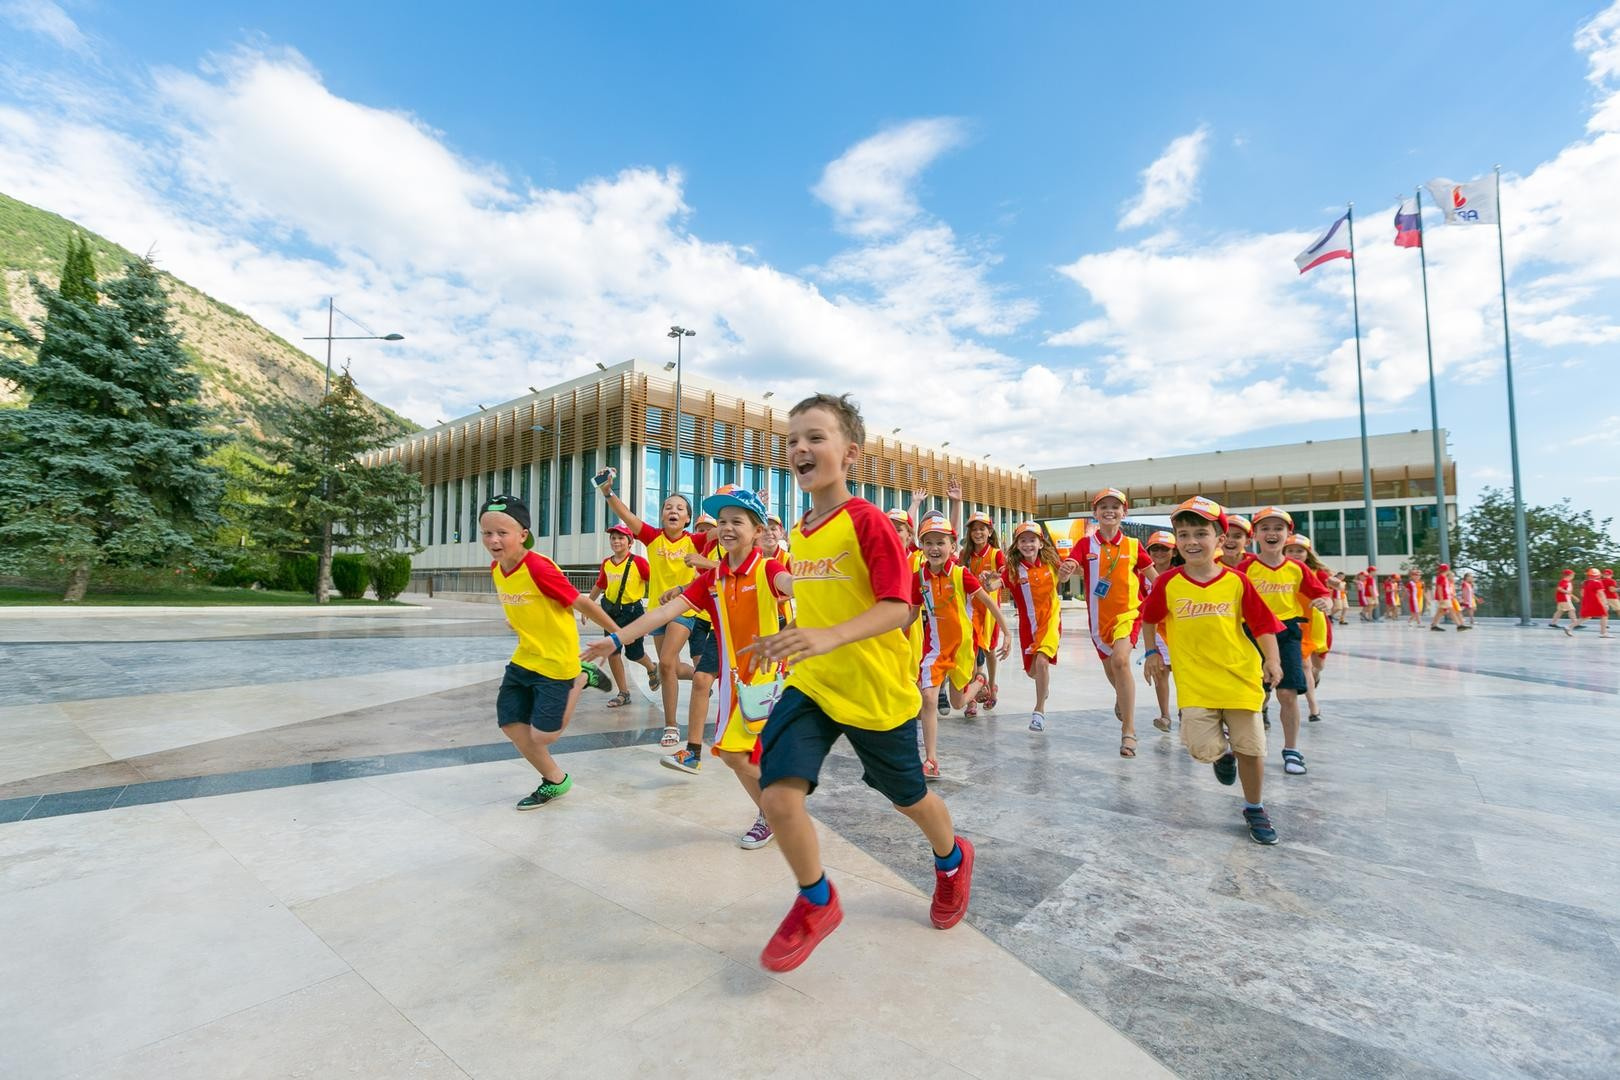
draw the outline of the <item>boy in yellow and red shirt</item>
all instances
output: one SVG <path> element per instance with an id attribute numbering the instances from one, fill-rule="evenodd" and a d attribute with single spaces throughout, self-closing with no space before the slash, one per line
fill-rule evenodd
<path id="1" fill-rule="evenodd" d="M 1308 689 L 1301 645 L 1309 610 L 1314 607 L 1324 611 L 1331 607 L 1329 592 L 1317 575 L 1300 562 L 1286 557 L 1282 550 L 1294 526 L 1292 516 L 1278 507 L 1265 507 L 1252 517 L 1260 554 L 1247 556 L 1240 566 L 1285 629 L 1276 637 L 1282 678 L 1269 686 L 1276 693 L 1285 742 L 1282 754 L 1286 774 L 1305 774 L 1305 759 L 1297 746 L 1300 723 L 1298 697 Z"/>
<path id="2" fill-rule="evenodd" d="M 1155 574 L 1152 561 L 1136 539 L 1123 533 L 1121 526 L 1129 501 L 1121 489 L 1106 488 L 1094 498 L 1093 510 L 1098 526 L 1095 532 L 1077 541 L 1067 559 L 1082 572 L 1091 638 L 1116 697 L 1115 714 L 1121 725 L 1121 757 L 1135 758 L 1137 741 L 1134 726 L 1135 686 L 1131 669 L 1131 653 L 1139 634 L 1143 579 L 1151 581 Z"/>
<path id="3" fill-rule="evenodd" d="M 590 592 L 591 600 L 599 599 L 610 618 L 622 628 L 644 614 L 649 570 L 648 560 L 630 551 L 633 535 L 627 526 L 616 523 L 607 529 L 612 554 L 600 564 L 598 576 Z M 619 692 L 608 702 L 608 708 L 620 708 L 630 704 L 629 686 L 624 665 L 624 658 L 632 660 L 647 672 L 651 689 L 656 692 L 660 687 L 656 664 L 646 656 L 643 642 L 637 641 L 624 649 L 622 655 L 616 653 L 611 656 L 610 669 Z"/>
<path id="4" fill-rule="evenodd" d="M 865 445 L 865 425 L 849 396 L 817 394 L 791 409 L 786 453 L 800 488 L 811 494 L 811 506 L 790 534 L 796 623 L 758 643 L 755 650 L 767 660 L 791 662 L 787 687 L 762 731 L 762 809 L 797 880 L 800 895 L 760 956 L 763 967 L 780 972 L 799 966 L 843 918 L 837 895 L 824 874 L 815 827 L 805 807 L 825 758 L 839 737 L 847 738 L 863 766 L 863 779 L 924 831 L 935 857 L 936 885 L 930 912 L 932 925 L 945 930 L 962 920 L 969 899 L 974 857 L 972 844 L 957 836 L 944 801 L 928 790 L 917 751 L 918 690 L 905 625 L 911 619 L 912 569 L 893 526 L 876 506 L 852 495 L 847 480 Z"/>
<path id="5" fill-rule="evenodd" d="M 1176 695 L 1183 741 L 1194 760 L 1212 764 L 1216 779 L 1225 786 L 1240 777 L 1245 804 L 1243 814 L 1252 840 L 1263 845 L 1275 844 L 1278 838 L 1262 803 L 1265 737 L 1259 713 L 1266 683 L 1278 684 L 1283 678 L 1277 641 L 1284 628 L 1250 579 L 1217 561 L 1216 555 L 1227 524 L 1223 508 L 1210 500 L 1198 496 L 1179 505 L 1172 516 L 1176 547 L 1185 563 L 1156 578 L 1141 615 L 1147 628 L 1147 667 L 1150 677 L 1162 671 L 1164 661 L 1154 647 L 1157 634 L 1174 626 Z"/>
<path id="6" fill-rule="evenodd" d="M 565 730 L 582 689 L 587 685 L 608 691 L 611 682 L 595 666 L 581 663 L 578 630 L 572 612 L 579 611 L 612 634 L 619 628 L 595 600 L 578 593 L 552 560 L 532 551 L 529 510 L 521 500 L 511 495 L 495 495 L 485 503 L 479 519 L 482 542 L 492 556 L 491 574 L 507 620 L 520 640 L 505 672 L 496 700 L 497 721 L 502 732 L 541 775 L 541 785 L 515 805 L 518 810 L 534 810 L 570 791 L 572 778 L 562 770 L 548 749 Z"/>

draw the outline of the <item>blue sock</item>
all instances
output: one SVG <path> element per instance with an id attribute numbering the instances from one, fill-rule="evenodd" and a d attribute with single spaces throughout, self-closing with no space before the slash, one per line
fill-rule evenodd
<path id="1" fill-rule="evenodd" d="M 948 872 L 956 869 L 960 866 L 963 856 L 960 844 L 953 842 L 953 849 L 946 857 L 935 856 L 936 869 L 943 872 Z"/>
<path id="2" fill-rule="evenodd" d="M 812 903 L 818 906 L 826 906 L 831 900 L 830 884 L 824 873 L 815 884 L 800 888 L 800 894 Z"/>
<path id="3" fill-rule="evenodd" d="M 1246 801 L 1244 805 L 1246 810 L 1254 810 L 1259 809 L 1263 810 L 1263 803 L 1250 803 Z"/>

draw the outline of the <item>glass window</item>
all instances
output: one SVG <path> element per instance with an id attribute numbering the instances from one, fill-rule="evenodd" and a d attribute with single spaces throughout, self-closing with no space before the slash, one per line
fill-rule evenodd
<path id="1" fill-rule="evenodd" d="M 646 410 L 646 432 L 648 439 L 667 443 L 669 434 L 665 430 L 666 421 L 665 412 L 662 408 L 655 406 L 648 406 Z"/>
<path id="2" fill-rule="evenodd" d="M 716 491 L 720 486 L 736 483 L 738 470 L 736 461 L 717 459 L 713 461 L 714 485 Z"/>
<path id="3" fill-rule="evenodd" d="M 1340 531 L 1340 510 L 1317 510 L 1312 513 L 1313 520 L 1311 538 L 1318 555 L 1337 556 L 1344 554 Z"/>
<path id="4" fill-rule="evenodd" d="M 490 470 L 486 476 L 486 490 L 484 498 L 487 499 L 491 498 L 496 494 L 505 494 L 505 490 L 498 490 L 496 487 L 497 474 L 495 470 Z"/>
<path id="5" fill-rule="evenodd" d="M 539 481 L 539 489 L 537 501 L 531 505 L 532 532 L 536 537 L 550 535 L 552 489 L 553 491 L 551 462 L 540 462 L 535 466 Z"/>
<path id="6" fill-rule="evenodd" d="M 1407 543 L 1407 517 L 1406 508 L 1402 506 L 1394 507 L 1376 507 L 1375 512 L 1377 523 L 1377 544 L 1381 558 L 1385 553 L 1396 554 L 1406 554 L 1409 550 Z"/>
<path id="7" fill-rule="evenodd" d="M 439 532 L 439 544 L 445 544 L 449 542 L 449 517 L 451 501 L 450 496 L 450 484 L 447 480 L 440 485 L 439 510 L 440 521 Z"/>
<path id="8" fill-rule="evenodd" d="M 715 421 L 713 428 L 713 444 L 716 455 L 722 457 L 731 456 L 731 445 L 732 430 L 729 424 L 722 421 Z"/>
<path id="9" fill-rule="evenodd" d="M 799 502 L 800 506 L 799 513 L 800 519 L 809 512 L 811 505 L 811 496 L 809 491 L 801 489 Z"/>
<path id="10" fill-rule="evenodd" d="M 530 500 L 533 466 L 525 466 L 518 470 L 519 484 L 519 499 L 531 507 L 531 516 L 534 509 Z"/>
<path id="11" fill-rule="evenodd" d="M 423 500 L 420 514 L 416 520 L 414 532 L 414 541 L 417 547 L 423 546 L 424 522 L 428 535 L 428 539 L 431 543 L 431 535 L 433 515 L 433 500 L 434 494 L 432 488 L 425 488 L 423 492 Z"/>
<path id="12" fill-rule="evenodd" d="M 865 500 L 874 504 L 878 504 L 879 498 L 879 490 L 877 485 L 869 483 L 864 485 L 862 496 Z"/>
<path id="13" fill-rule="evenodd" d="M 511 494 L 514 490 L 514 470 L 510 467 L 506 467 L 503 472 L 502 484 L 499 493 L 506 494 Z"/>
<path id="14" fill-rule="evenodd" d="M 591 485 L 592 478 L 597 471 L 597 450 L 591 449 L 582 452 L 580 472 L 581 524 L 581 533 L 588 534 L 595 532 L 597 502 L 596 491 Z"/>
<path id="15" fill-rule="evenodd" d="M 671 455 L 670 451 L 650 446 L 645 449 L 643 458 L 642 497 L 642 517 L 656 518 L 664 499 L 667 486 Z"/>
<path id="16" fill-rule="evenodd" d="M 455 497 L 453 505 L 457 508 L 454 526 L 451 536 L 451 542 L 458 543 L 462 542 L 462 531 L 459 508 L 463 505 L 464 496 L 463 481 L 460 477 L 455 482 Z"/>
<path id="17" fill-rule="evenodd" d="M 770 471 L 771 481 L 771 511 L 784 519 L 784 524 L 790 527 L 792 523 L 791 507 L 792 483 L 792 475 L 788 470 L 781 468 L 774 468 Z"/>
<path id="18" fill-rule="evenodd" d="M 743 466 L 743 482 L 748 490 L 757 492 L 766 488 L 766 470 L 764 465 L 749 463 Z"/>
<path id="19" fill-rule="evenodd" d="M 1342 511 L 1344 524 L 1344 555 L 1365 557 L 1367 553 L 1367 542 L 1366 517 L 1364 508 L 1347 508 Z"/>
<path id="20" fill-rule="evenodd" d="M 684 451 L 680 456 L 679 474 L 675 490 L 685 494 L 695 503 L 700 502 L 705 493 L 701 489 L 700 479 L 702 470 L 702 461 L 701 456 Z"/>
<path id="21" fill-rule="evenodd" d="M 573 530 L 573 497 L 574 455 L 566 455 L 561 459 L 558 483 L 558 494 L 559 502 L 557 520 L 557 535 L 570 535 Z"/>

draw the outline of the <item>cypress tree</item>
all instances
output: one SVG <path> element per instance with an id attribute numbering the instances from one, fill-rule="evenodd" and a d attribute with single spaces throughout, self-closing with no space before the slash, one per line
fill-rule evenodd
<path id="1" fill-rule="evenodd" d="M 124 274 L 101 289 L 95 284 L 88 243 L 79 243 L 64 268 L 64 288 L 52 290 L 33 282 L 47 315 L 40 331 L 0 321 L 0 329 L 33 353 L 33 359 L 0 356 L 0 377 L 21 387 L 27 400 L 25 408 L 0 410 L 0 571 L 66 573 L 65 601 L 82 600 L 96 565 L 152 567 L 184 564 L 201 554 L 200 538 L 217 519 L 220 480 L 203 461 L 222 439 L 200 430 L 208 415 L 196 400 L 201 385 L 168 319 L 167 301 L 155 268 L 147 261 L 128 263 Z"/>

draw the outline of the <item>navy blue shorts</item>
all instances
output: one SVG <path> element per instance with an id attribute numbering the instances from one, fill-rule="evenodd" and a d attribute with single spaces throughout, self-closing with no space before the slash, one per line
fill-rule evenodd
<path id="1" fill-rule="evenodd" d="M 499 726 L 520 723 L 527 724 L 544 733 L 555 733 L 563 728 L 569 697 L 573 690 L 575 680 L 551 678 L 509 662 L 496 701 L 497 722 Z"/>
<path id="2" fill-rule="evenodd" d="M 602 605 L 605 613 L 622 629 L 646 613 L 645 605 L 639 601 L 630 604 L 620 605 L 604 600 Z M 631 661 L 640 661 L 645 655 L 645 645 L 642 637 L 623 645 L 623 655 Z"/>
<path id="3" fill-rule="evenodd" d="M 1301 649 L 1303 619 L 1283 620 L 1283 631 L 1276 638 L 1282 675 L 1281 682 L 1271 689 L 1284 689 L 1304 694 L 1308 688 Z"/>
<path id="4" fill-rule="evenodd" d="M 817 787 L 820 767 L 839 736 L 847 737 L 863 767 L 863 781 L 898 807 L 909 807 L 921 801 L 927 793 L 918 746 L 916 717 L 886 732 L 848 726 L 831 720 L 816 702 L 794 686 L 787 689 L 774 707 L 761 735 L 761 788 L 790 777 L 808 781 L 811 793 Z"/>
<path id="5" fill-rule="evenodd" d="M 719 672 L 718 645 L 718 636 L 708 622 L 699 621 L 692 630 L 688 642 L 688 649 L 693 662 L 695 672 L 718 676 Z"/>

